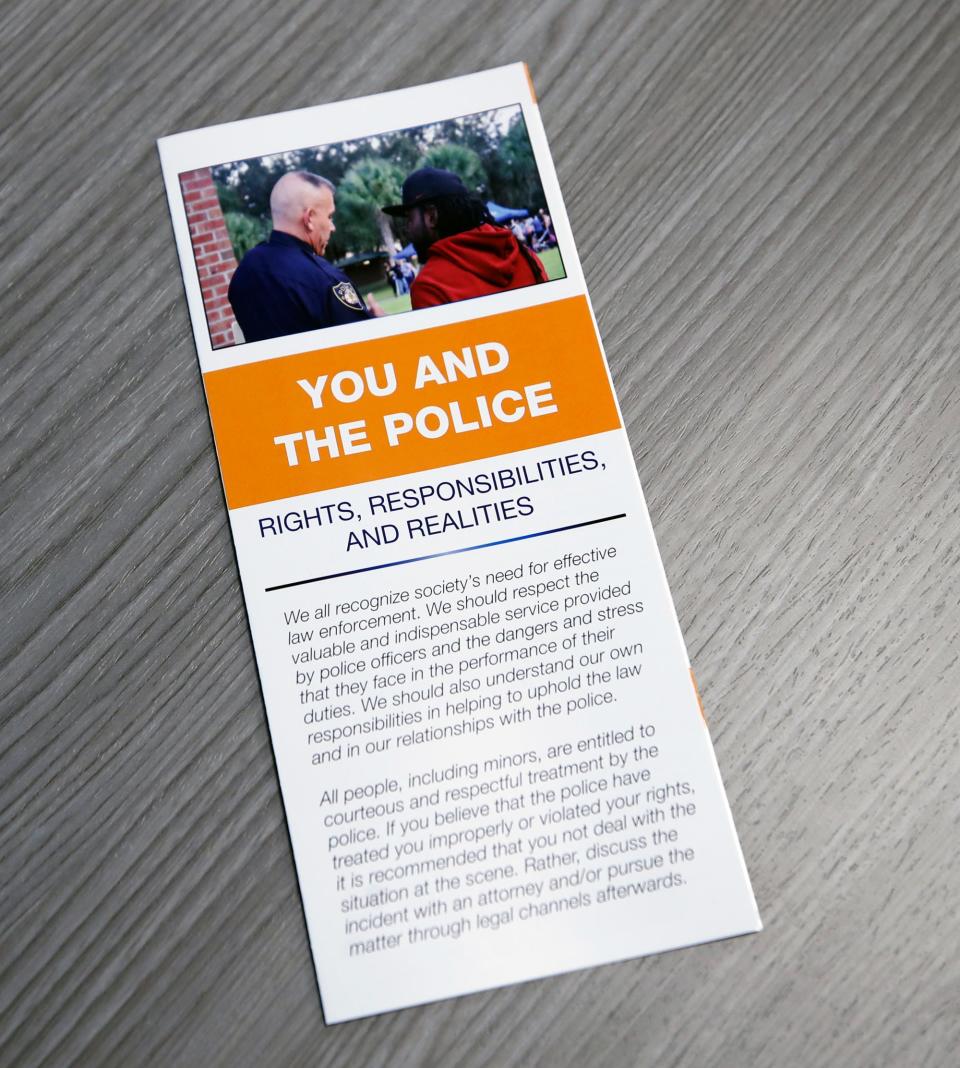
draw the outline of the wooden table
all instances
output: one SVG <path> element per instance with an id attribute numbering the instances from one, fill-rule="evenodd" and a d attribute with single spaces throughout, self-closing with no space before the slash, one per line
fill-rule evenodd
<path id="1" fill-rule="evenodd" d="M 0 1064 L 7 1066 L 573 1066 L 955 1065 L 960 1037 L 958 822 L 960 295 L 960 7 L 930 0 L 457 3 L 153 3 L 8 0 L 2 10 L 3 447 L 3 743 L 0 761 Z M 328 1029 L 323 1024 L 154 143 L 163 133 L 456 75 L 519 59 L 528 60 L 766 929 L 761 935 L 587 971 Z"/>

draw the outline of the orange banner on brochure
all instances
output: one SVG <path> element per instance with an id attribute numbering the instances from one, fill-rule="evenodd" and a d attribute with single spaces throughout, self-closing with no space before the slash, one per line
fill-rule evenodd
<path id="1" fill-rule="evenodd" d="M 538 447 L 619 428 L 620 421 L 586 299 L 578 297 L 448 325 L 207 372 L 204 381 L 228 506 L 238 508 Z"/>

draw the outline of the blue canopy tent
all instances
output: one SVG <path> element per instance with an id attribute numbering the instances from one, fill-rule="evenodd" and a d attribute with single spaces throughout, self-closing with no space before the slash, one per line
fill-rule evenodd
<path id="1" fill-rule="evenodd" d="M 513 208 L 506 207 L 499 205 L 492 201 L 488 201 L 486 205 L 488 212 L 496 223 L 501 224 L 512 219 L 521 219 L 526 218 L 531 214 L 527 209 Z"/>

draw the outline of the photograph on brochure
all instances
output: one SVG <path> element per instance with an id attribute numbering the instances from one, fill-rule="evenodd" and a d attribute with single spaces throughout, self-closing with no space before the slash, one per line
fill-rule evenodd
<path id="1" fill-rule="evenodd" d="M 520 104 L 333 144 L 299 149 L 192 170 L 179 175 L 197 273 L 201 277 L 205 315 L 214 348 L 261 340 L 518 289 L 564 276 L 563 263 Z"/>

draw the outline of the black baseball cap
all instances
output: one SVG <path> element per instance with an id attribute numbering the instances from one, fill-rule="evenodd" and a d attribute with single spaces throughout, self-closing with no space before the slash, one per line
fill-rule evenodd
<path id="1" fill-rule="evenodd" d="M 403 182 L 402 191 L 403 203 L 398 205 L 389 205 L 382 208 L 385 213 L 394 216 L 401 216 L 409 209 L 421 203 L 430 202 L 441 197 L 470 195 L 460 178 L 452 172 L 434 167 L 424 167 L 413 172 Z"/>

